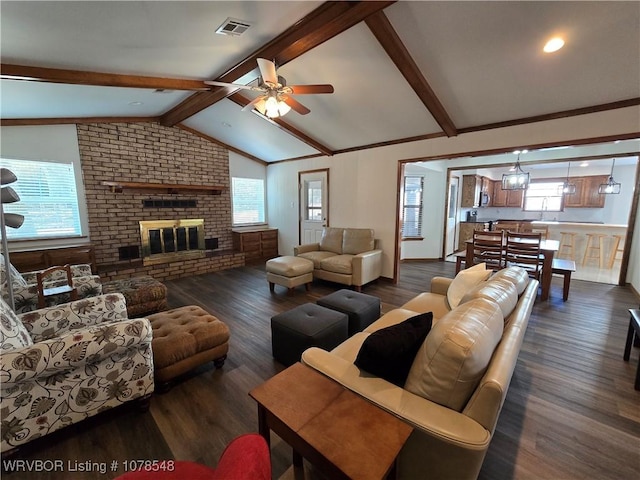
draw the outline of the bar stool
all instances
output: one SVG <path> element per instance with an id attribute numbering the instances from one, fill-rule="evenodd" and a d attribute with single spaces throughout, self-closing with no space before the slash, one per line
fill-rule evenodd
<path id="1" fill-rule="evenodd" d="M 613 238 L 609 256 L 609 262 L 607 268 L 609 269 L 613 268 L 613 266 L 616 260 L 622 260 L 617 257 L 618 253 L 623 254 L 624 248 L 619 246 L 622 241 L 624 235 L 612 235 L 612 239 Z"/>
<path id="2" fill-rule="evenodd" d="M 576 245 L 575 241 L 576 233 L 574 232 L 561 232 L 561 238 L 558 252 L 557 257 L 567 258 L 575 261 L 575 257 Z"/>
<path id="3" fill-rule="evenodd" d="M 584 265 L 590 260 L 598 260 L 600 268 L 604 268 L 604 260 L 603 256 L 604 250 L 604 238 L 607 236 L 603 234 L 586 234 L 587 240 L 584 255 L 582 261 L 582 265 Z"/>

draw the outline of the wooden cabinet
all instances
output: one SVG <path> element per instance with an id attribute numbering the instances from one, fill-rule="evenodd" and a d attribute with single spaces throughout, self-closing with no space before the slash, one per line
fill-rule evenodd
<path id="1" fill-rule="evenodd" d="M 233 249 L 245 253 L 245 261 L 253 261 L 266 259 L 278 256 L 278 229 L 264 229 L 260 230 L 254 230 L 232 231 Z"/>
<path id="2" fill-rule="evenodd" d="M 91 265 L 92 272 L 96 273 L 95 253 L 91 245 L 66 247 L 26 251 L 20 251 L 10 252 L 10 260 L 12 265 L 20 272 L 27 272 L 45 269 L 54 266 L 69 264 L 73 265 L 78 264 L 87 264 Z"/>
<path id="3" fill-rule="evenodd" d="M 524 190 L 502 190 L 502 181 L 493 181 L 493 197 L 491 202 L 491 206 L 496 207 L 521 207 L 523 198 Z"/>
<path id="4" fill-rule="evenodd" d="M 564 201 L 564 206 L 568 208 L 603 208 L 606 196 L 598 193 L 599 184 L 606 183 L 608 176 L 604 175 L 597 176 L 571 177 L 570 182 L 576 185 L 576 193 L 573 195 L 566 195 Z"/>
<path id="5" fill-rule="evenodd" d="M 461 207 L 477 207 L 479 204 L 480 194 L 482 186 L 482 177 L 475 175 L 463 175 L 462 190 Z"/>
<path id="6" fill-rule="evenodd" d="M 473 239 L 473 231 L 478 230 L 483 230 L 489 226 L 485 223 L 479 222 L 461 222 L 459 225 L 459 232 L 458 251 L 466 249 L 466 242 Z"/>

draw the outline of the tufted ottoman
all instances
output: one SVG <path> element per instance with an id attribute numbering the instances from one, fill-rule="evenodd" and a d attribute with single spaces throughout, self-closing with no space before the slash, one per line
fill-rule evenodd
<path id="1" fill-rule="evenodd" d="M 346 314 L 310 303 L 306 303 L 286 312 L 274 316 L 271 320 L 272 342 L 272 351 L 274 358 L 284 365 L 289 366 L 300 360 L 302 352 L 312 346 L 320 347 L 326 350 L 331 350 L 347 339 L 348 327 L 348 318 Z"/>
<path id="2" fill-rule="evenodd" d="M 342 289 L 317 300 L 318 305 L 347 314 L 349 318 L 349 337 L 358 332 L 362 331 L 375 321 L 380 318 L 381 310 L 381 303 L 379 298 L 371 295 L 365 294 L 347 289 Z"/>
<path id="3" fill-rule="evenodd" d="M 124 295 L 127 307 L 127 314 L 129 318 L 137 318 L 149 313 L 153 313 L 167 309 L 167 289 L 165 285 L 159 281 L 149 276 L 142 276 L 124 279 L 114 280 L 103 283 L 103 294 L 112 293 L 121 293 Z"/>
<path id="4" fill-rule="evenodd" d="M 313 273 L 314 265 L 312 261 L 301 257 L 291 256 L 284 256 L 267 260 L 266 265 L 267 279 L 269 283 L 270 291 L 274 292 L 274 283 L 288 288 L 288 294 L 292 294 L 295 287 L 304 284 L 307 291 L 313 279 Z"/>
<path id="5" fill-rule="evenodd" d="M 222 367 L 228 351 L 228 345 L 230 334 L 228 326 L 198 306 L 185 306 L 148 316 L 153 330 L 152 348 L 154 360 L 155 378 L 158 383 L 165 384 L 174 378 L 198 366 L 210 361 L 214 361 L 214 365 L 218 368 Z"/>

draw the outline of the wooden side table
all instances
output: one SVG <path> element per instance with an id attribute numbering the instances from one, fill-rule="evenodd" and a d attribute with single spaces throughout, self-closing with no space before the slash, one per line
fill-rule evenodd
<path id="1" fill-rule="evenodd" d="M 414 428 L 311 368 L 300 363 L 296 363 L 251 391 L 250 395 L 258 404 L 259 430 L 269 444 L 271 430 L 293 447 L 293 463 L 295 468 L 301 468 L 304 457 L 332 479 L 375 480 L 395 477 L 395 463 L 397 456 Z"/>
<path id="2" fill-rule="evenodd" d="M 640 309 L 629 309 L 630 315 L 630 319 L 623 359 L 625 361 L 629 361 L 632 345 L 634 342 L 634 337 L 640 338 Z M 639 357 L 634 386 L 635 390 L 640 390 L 640 359 Z"/>

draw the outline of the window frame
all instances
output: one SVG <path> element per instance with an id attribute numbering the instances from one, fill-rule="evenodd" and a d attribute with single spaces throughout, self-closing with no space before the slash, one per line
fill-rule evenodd
<path id="1" fill-rule="evenodd" d="M 67 165 L 71 168 L 73 177 L 67 184 L 75 187 L 75 195 L 71 198 L 75 199 L 75 211 L 71 214 L 77 217 L 74 226 L 74 234 L 61 234 L 42 236 L 35 235 L 24 236 L 24 225 L 18 229 L 7 228 L 7 241 L 15 248 L 31 245 L 36 241 L 41 247 L 52 246 L 66 246 L 78 244 L 78 239 L 86 239 L 88 235 L 88 216 L 84 185 L 82 179 L 82 170 L 79 159 L 58 160 L 50 159 L 35 159 L 11 158 L 7 157 L 0 157 L 2 167 L 10 169 L 17 177 L 17 181 L 7 185 L 17 191 L 21 198 L 19 202 L 12 204 L 4 204 L 4 213 L 22 213 L 11 207 L 14 205 L 19 209 L 25 205 L 20 202 L 25 202 L 28 197 L 24 192 L 20 192 L 20 178 L 25 176 L 20 173 L 20 167 L 15 163 L 38 163 L 42 169 L 45 164 Z M 30 215 L 24 215 L 26 219 Z"/>
<path id="2" fill-rule="evenodd" d="M 564 178 L 542 178 L 538 179 L 532 179 L 528 188 L 524 191 L 523 195 L 522 210 L 526 212 L 563 212 L 565 207 L 565 195 L 561 193 L 558 194 L 559 189 L 563 184 L 566 179 Z M 554 195 L 529 195 L 537 189 L 531 189 L 531 185 L 539 185 L 544 184 L 555 185 L 549 188 L 549 192 L 554 192 Z M 528 198 L 540 198 L 543 197 L 541 208 L 527 208 Z M 555 208 L 544 208 L 544 199 L 547 198 L 559 199 L 560 204 L 557 209 Z"/>
<path id="3" fill-rule="evenodd" d="M 402 215 L 401 236 L 403 241 L 423 240 L 422 232 L 424 211 L 424 186 L 425 176 L 417 174 L 405 174 L 403 178 L 402 191 Z M 407 204 L 407 179 L 420 179 L 419 198 L 419 204 Z M 415 228 L 416 230 L 415 234 L 407 235 L 405 232 L 405 224 L 407 216 L 407 209 L 417 209 L 417 222 L 412 222 L 417 224 Z"/>
<path id="4" fill-rule="evenodd" d="M 267 225 L 267 203 L 266 180 L 263 178 L 253 177 L 231 176 L 231 221 L 233 227 L 245 227 L 263 225 Z M 261 182 L 262 190 L 262 220 L 258 220 L 253 222 L 250 221 L 237 223 L 235 220 L 236 212 L 236 207 L 237 201 L 235 197 L 235 180 L 241 180 Z"/>

